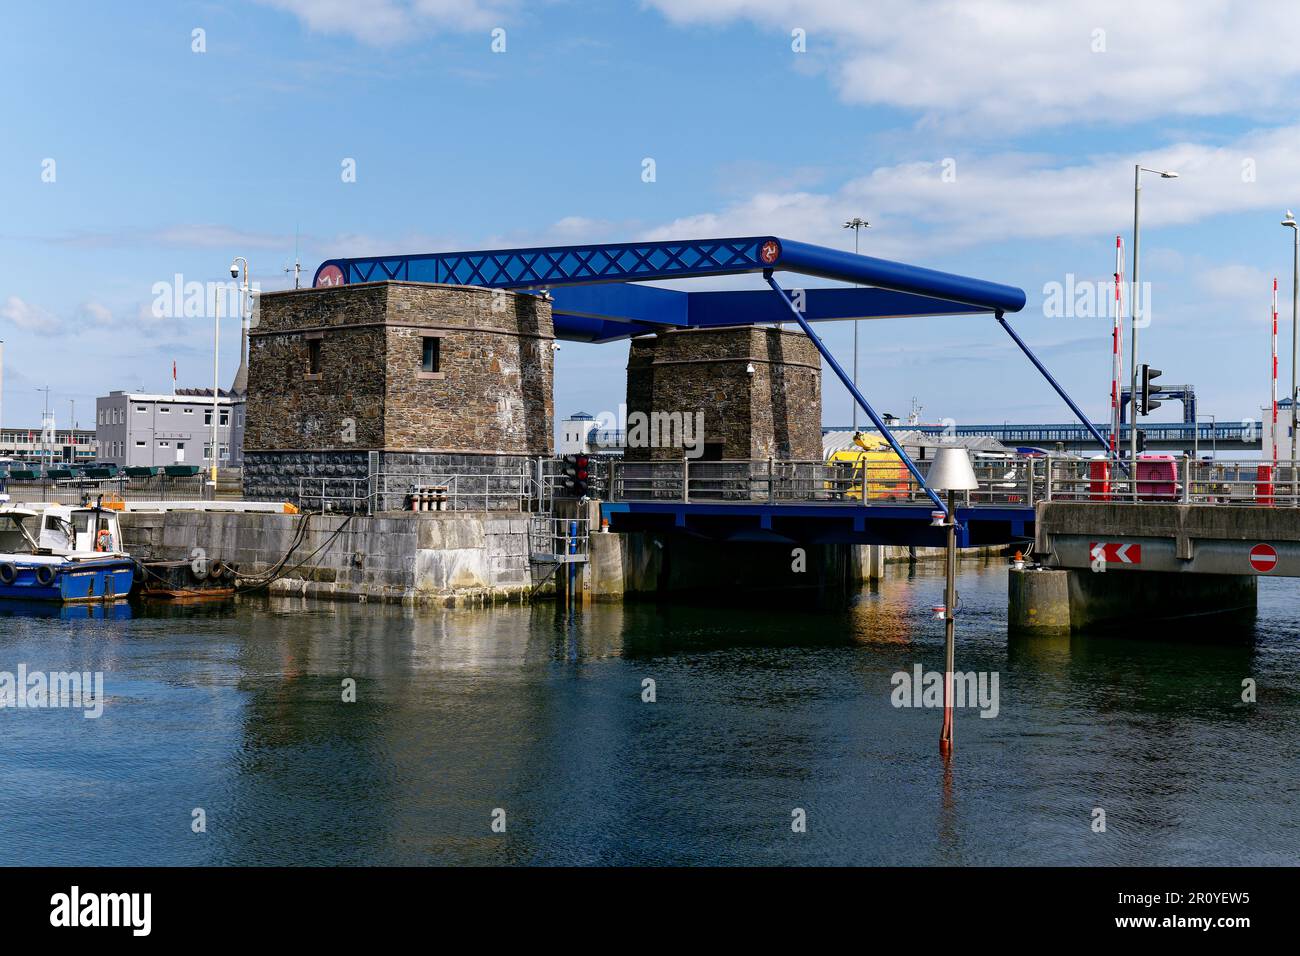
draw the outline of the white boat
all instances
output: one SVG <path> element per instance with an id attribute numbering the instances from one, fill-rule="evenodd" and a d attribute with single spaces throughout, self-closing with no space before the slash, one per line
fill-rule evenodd
<path id="1" fill-rule="evenodd" d="M 0 600 L 80 602 L 125 600 L 130 594 L 136 563 L 122 546 L 118 515 L 108 508 L 48 505 L 39 510 L 0 504 Z"/>

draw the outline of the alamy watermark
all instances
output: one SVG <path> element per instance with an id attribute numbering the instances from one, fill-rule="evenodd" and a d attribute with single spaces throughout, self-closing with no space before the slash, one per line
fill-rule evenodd
<path id="1" fill-rule="evenodd" d="M 246 305 L 240 284 L 236 281 L 186 281 L 182 273 L 175 273 L 171 281 L 156 281 L 151 288 L 153 299 L 150 310 L 153 318 L 212 318 L 217 314 L 219 301 L 221 316 L 225 318 L 243 317 L 246 313 L 251 327 L 256 327 L 259 310 L 260 284 L 256 282 L 250 283 L 250 293 Z"/>
<path id="2" fill-rule="evenodd" d="M 1079 318 L 1088 319 L 1105 318 L 1114 319 L 1117 309 L 1122 312 L 1132 300 L 1132 283 L 1126 283 L 1121 290 L 1122 296 L 1117 303 L 1114 280 L 1080 280 L 1072 273 L 1066 273 L 1064 282 L 1050 281 L 1043 284 L 1043 315 L 1047 318 Z M 1150 325 L 1152 312 L 1152 293 L 1151 282 L 1141 282 L 1138 304 L 1137 324 L 1141 329 Z"/>
<path id="3" fill-rule="evenodd" d="M 944 673 L 939 671 L 924 671 L 922 665 L 917 663 L 911 672 L 899 671 L 892 674 L 891 683 L 894 688 L 890 695 L 894 707 L 943 708 Z M 965 672 L 953 671 L 953 706 L 957 708 L 979 707 L 981 718 L 995 718 L 999 712 L 999 672 Z"/>
<path id="4" fill-rule="evenodd" d="M 82 709 L 84 718 L 93 719 L 100 717 L 103 711 L 103 672 L 55 672 L 29 671 L 25 663 L 20 663 L 16 673 L 0 670 L 0 709 Z"/>
<path id="5" fill-rule="evenodd" d="M 619 431 L 624 435 L 625 448 L 682 448 L 685 458 L 699 458 L 704 452 L 704 415 L 702 411 L 684 412 L 636 411 L 629 413 L 626 404 L 621 403 L 616 413 L 605 411 L 595 416 L 596 427 L 602 432 Z"/>

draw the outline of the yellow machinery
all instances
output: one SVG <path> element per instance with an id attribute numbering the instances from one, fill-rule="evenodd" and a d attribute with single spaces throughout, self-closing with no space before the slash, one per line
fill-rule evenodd
<path id="1" fill-rule="evenodd" d="M 911 477 L 902 460 L 883 439 L 857 432 L 853 436 L 854 447 L 833 452 L 826 461 L 833 470 L 833 479 L 827 482 L 827 487 L 850 499 L 862 500 L 864 485 L 867 500 L 908 500 L 911 496 Z"/>

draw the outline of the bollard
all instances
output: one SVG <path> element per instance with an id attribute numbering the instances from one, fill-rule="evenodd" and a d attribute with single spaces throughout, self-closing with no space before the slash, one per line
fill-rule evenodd
<path id="1" fill-rule="evenodd" d="M 1274 481 L 1273 466 L 1269 464 L 1262 464 L 1257 466 L 1256 479 L 1256 496 L 1259 503 L 1270 507 L 1274 505 Z"/>

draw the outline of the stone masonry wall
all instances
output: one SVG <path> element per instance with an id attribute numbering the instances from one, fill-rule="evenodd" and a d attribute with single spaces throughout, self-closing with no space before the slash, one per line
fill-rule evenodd
<path id="1" fill-rule="evenodd" d="M 553 329 L 550 300 L 535 295 L 476 288 L 410 283 L 384 282 L 264 294 L 260 299 L 258 325 L 250 334 L 249 399 L 245 448 L 247 452 L 394 450 L 498 454 L 549 455 L 552 450 Z M 422 339 L 436 337 L 440 344 L 440 370 L 431 374 L 422 371 Z M 320 341 L 320 376 L 308 375 L 308 352 L 312 338 Z"/>
<path id="2" fill-rule="evenodd" d="M 250 332 L 247 407 L 244 452 L 338 449 L 348 451 L 382 447 L 385 377 L 383 345 L 388 304 L 385 284 L 358 285 L 260 295 L 257 326 Z M 307 332 L 328 330 L 322 340 L 322 371 L 320 381 L 307 381 Z"/>
<path id="3" fill-rule="evenodd" d="M 705 457 L 735 460 L 776 459 L 813 461 L 822 459 L 820 354 L 803 333 L 756 327 L 674 331 L 634 340 L 629 351 L 627 397 L 629 420 L 633 412 L 704 412 Z M 680 447 L 627 448 L 628 461 L 668 460 L 682 457 Z"/>

